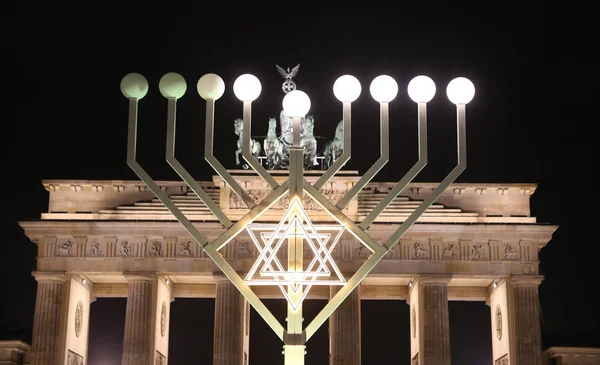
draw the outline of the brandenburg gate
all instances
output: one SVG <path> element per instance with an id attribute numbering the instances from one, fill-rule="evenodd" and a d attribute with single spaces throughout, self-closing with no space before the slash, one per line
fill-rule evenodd
<path id="1" fill-rule="evenodd" d="M 296 89 L 288 68 L 281 124 L 291 128 L 288 146 L 265 145 L 265 152 L 280 169 L 266 169 L 254 153 L 250 127 L 250 104 L 257 96 L 249 74 L 238 78 L 233 88 L 244 107 L 240 138 L 244 168 L 226 169 L 212 155 L 212 144 L 215 101 L 224 94 L 224 82 L 215 74 L 206 74 L 198 83 L 198 92 L 206 102 L 206 159 L 217 173 L 210 181 L 195 181 L 174 157 L 176 100 L 184 94 L 187 86 L 181 75 L 165 74 L 159 86 L 168 103 L 167 160 L 184 181 L 154 181 L 136 161 L 135 149 L 138 103 L 149 89 L 142 75 L 132 73 L 123 79 L 121 90 L 129 100 L 129 140 L 127 162 L 140 177 L 140 181 L 48 180 L 42 182 L 49 194 L 48 210 L 38 219 L 19 223 L 38 248 L 36 278 L 38 284 L 30 365 L 87 364 L 90 305 L 98 297 L 127 297 L 122 365 L 164 365 L 168 363 L 170 303 L 179 298 L 215 298 L 213 365 L 246 365 L 250 362 L 249 343 L 251 305 L 282 340 L 285 365 L 304 364 L 304 351 L 312 334 L 329 319 L 330 364 L 357 365 L 361 362 L 361 300 L 394 300 L 410 306 L 411 357 L 406 363 L 430 365 L 450 365 L 449 301 L 484 301 L 489 305 L 492 334 L 492 353 L 495 365 L 542 365 L 542 355 L 538 287 L 541 282 L 538 253 L 551 239 L 556 226 L 539 223 L 530 213 L 530 198 L 536 189 L 536 184 L 455 183 L 455 179 L 466 166 L 465 133 L 465 106 L 474 95 L 454 95 L 450 83 L 447 94 L 457 107 L 458 166 L 440 183 L 411 182 L 426 162 L 426 104 L 432 97 L 424 84 L 409 84 L 409 93 L 419 108 L 419 161 L 400 182 L 374 182 L 370 180 L 389 159 L 388 105 L 399 89 L 387 79 L 380 90 L 371 83 L 371 95 L 380 103 L 381 157 L 366 174 L 341 169 L 350 157 L 350 103 L 357 98 L 354 80 L 345 78 L 334 92 L 343 105 L 343 144 L 332 150 L 330 163 L 322 169 L 306 168 L 315 161 L 303 140 L 312 132 L 307 123 L 307 96 Z M 325 299 L 329 302 L 311 323 L 302 323 L 302 300 Z M 286 299 L 288 307 L 286 323 L 281 325 L 262 303 L 265 298 Z"/>

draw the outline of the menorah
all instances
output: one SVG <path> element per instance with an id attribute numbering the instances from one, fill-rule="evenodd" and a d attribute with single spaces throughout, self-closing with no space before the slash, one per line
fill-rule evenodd
<path id="1" fill-rule="evenodd" d="M 418 219 L 442 194 L 466 168 L 466 104 L 474 98 L 475 89 L 472 82 L 462 77 L 453 79 L 446 88 L 448 99 L 457 106 L 457 164 L 433 191 L 399 226 L 384 242 L 377 242 L 368 233 L 369 227 L 383 211 L 407 186 L 427 164 L 427 103 L 432 100 L 436 92 L 436 85 L 430 77 L 420 75 L 412 79 L 406 90 L 418 109 L 418 160 L 366 217 L 359 223 L 345 215 L 343 210 L 389 161 L 389 103 L 394 100 L 398 92 L 398 85 L 392 77 L 385 75 L 378 76 L 370 84 L 371 97 L 380 104 L 380 157 L 356 183 L 336 202 L 331 201 L 320 191 L 341 169 L 351 158 L 351 104 L 361 95 L 361 85 L 358 79 L 350 75 L 341 76 L 334 82 L 333 91 L 337 99 L 342 102 L 344 135 L 344 147 L 342 155 L 311 184 L 304 177 L 303 150 L 300 145 L 301 137 L 301 120 L 310 110 L 310 98 L 302 90 L 293 90 L 285 95 L 282 104 L 284 110 L 292 119 L 293 144 L 290 150 L 289 177 L 280 184 L 251 153 L 251 106 L 261 93 L 261 82 L 250 73 L 239 76 L 233 84 L 234 95 L 243 103 L 243 158 L 271 189 L 270 195 L 257 203 L 213 155 L 215 101 L 225 93 L 225 83 L 221 77 L 212 73 L 204 74 L 197 83 L 197 92 L 206 101 L 205 134 L 205 159 L 248 207 L 248 213 L 234 223 L 226 215 L 175 157 L 176 123 L 176 101 L 185 94 L 187 87 L 185 79 L 177 73 L 167 73 L 159 80 L 159 90 L 168 101 L 166 161 L 223 225 L 225 232 L 210 242 L 182 212 L 136 160 L 138 102 L 148 93 L 148 81 L 139 73 L 130 73 L 121 80 L 121 91 L 129 100 L 127 164 L 166 207 L 284 343 L 284 364 L 289 365 L 304 365 L 305 344 Z M 371 252 L 363 264 L 348 280 L 339 272 L 331 254 L 345 230 Z M 219 251 L 245 230 L 259 250 L 258 258 L 244 278 L 229 264 Z M 341 288 L 307 326 L 303 325 L 302 302 L 312 285 L 337 285 Z M 252 290 L 253 285 L 273 285 L 279 287 L 288 303 L 286 326 L 281 324 Z M 254 222 L 287 193 L 289 207 L 278 224 L 260 224 Z M 336 224 L 313 224 L 303 208 L 304 193 L 331 216 Z M 282 264 L 276 253 L 287 246 L 287 265 Z M 315 256 L 310 260 L 304 260 L 304 247 L 305 241 Z"/>

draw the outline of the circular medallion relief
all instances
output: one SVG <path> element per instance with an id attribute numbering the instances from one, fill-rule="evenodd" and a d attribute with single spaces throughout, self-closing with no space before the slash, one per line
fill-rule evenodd
<path id="1" fill-rule="evenodd" d="M 499 341 L 502 337 L 502 313 L 500 305 L 496 305 L 495 316 L 496 336 Z"/>
<path id="2" fill-rule="evenodd" d="M 163 301 L 162 306 L 161 313 L 160 326 L 161 336 L 164 337 L 166 329 L 166 319 L 167 311 L 166 302 Z"/>
<path id="3" fill-rule="evenodd" d="M 412 330 L 413 338 L 417 337 L 416 336 L 416 310 L 414 305 L 413 304 L 411 318 L 412 326 Z"/>
<path id="4" fill-rule="evenodd" d="M 83 304 L 80 300 L 77 304 L 75 314 L 75 319 L 74 326 L 76 337 L 79 337 L 81 332 L 83 319 Z"/>

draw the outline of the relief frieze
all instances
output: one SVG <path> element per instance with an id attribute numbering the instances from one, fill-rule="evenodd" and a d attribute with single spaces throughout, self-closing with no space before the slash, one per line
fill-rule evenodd
<path id="1" fill-rule="evenodd" d="M 346 190 L 324 189 L 320 191 L 330 202 L 335 203 L 346 194 Z M 271 190 L 267 189 L 262 189 L 260 190 L 248 190 L 247 193 L 257 204 L 271 194 Z M 238 195 L 233 192 L 230 192 L 229 199 L 229 208 L 233 210 L 240 209 L 247 209 L 247 207 Z M 305 194 L 303 200 L 304 210 L 322 210 L 318 203 Z M 284 195 L 270 208 L 274 210 L 286 210 L 289 206 L 289 195 Z"/>
<path id="2" fill-rule="evenodd" d="M 490 256 L 489 247 L 488 243 L 480 242 L 473 242 L 471 247 L 470 254 L 470 259 L 475 261 L 482 260 L 489 260 Z"/>
<path id="3" fill-rule="evenodd" d="M 101 257 L 106 255 L 106 242 L 100 237 L 90 237 L 87 241 L 85 255 L 88 257 Z"/>
<path id="4" fill-rule="evenodd" d="M 413 254 L 414 254 L 413 258 L 420 259 L 430 259 L 431 257 L 431 248 L 429 243 L 415 242 L 413 244 L 413 250 L 414 248 Z"/>
<path id="5" fill-rule="evenodd" d="M 58 257 L 72 257 L 76 256 L 76 245 L 74 240 L 72 239 L 58 239 L 56 245 L 56 251 L 55 255 Z"/>
<path id="6" fill-rule="evenodd" d="M 118 239 L 116 247 L 116 252 L 117 256 L 126 257 L 132 257 L 136 255 L 137 251 L 137 242 L 133 242 L 132 240 L 128 239 Z"/>
<path id="7" fill-rule="evenodd" d="M 503 256 L 503 260 L 518 260 L 519 258 L 519 250 L 518 252 L 519 245 L 515 243 L 505 243 L 504 245 Z"/>
<path id="8" fill-rule="evenodd" d="M 147 242 L 147 256 L 152 257 L 163 257 L 164 255 L 164 243 L 158 240 L 151 240 Z"/>

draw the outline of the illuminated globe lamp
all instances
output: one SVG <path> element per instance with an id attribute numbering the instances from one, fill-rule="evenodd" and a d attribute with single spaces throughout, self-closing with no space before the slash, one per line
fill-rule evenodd
<path id="1" fill-rule="evenodd" d="M 134 100 L 138 100 L 143 98 L 147 94 L 148 90 L 148 83 L 145 77 L 138 73 L 129 73 L 122 79 L 120 85 L 120 89 L 122 93 L 127 99 Z"/>
<path id="2" fill-rule="evenodd" d="M 222 97 L 225 91 L 225 83 L 221 77 L 213 73 L 209 73 L 204 75 L 198 80 L 197 87 L 198 94 L 205 100 L 217 100 Z"/>
<path id="3" fill-rule="evenodd" d="M 381 103 L 388 103 L 395 99 L 398 93 L 398 85 L 396 81 L 391 77 L 387 75 L 381 75 L 372 80 L 370 87 L 370 93 L 374 100 Z"/>
<path id="4" fill-rule="evenodd" d="M 409 83 L 407 89 L 409 96 L 414 102 L 419 103 L 426 103 L 432 100 L 435 95 L 436 91 L 436 87 L 434 81 L 427 76 L 421 75 L 412 79 Z"/>
<path id="5" fill-rule="evenodd" d="M 174 72 L 170 72 L 162 76 L 159 82 L 159 89 L 161 93 L 165 98 L 170 99 L 178 99 L 182 97 L 185 93 L 187 89 L 187 85 L 185 79 L 179 74 Z"/>
<path id="6" fill-rule="evenodd" d="M 344 102 L 352 102 L 358 99 L 361 93 L 361 85 L 358 79 L 351 75 L 343 75 L 336 80 L 333 86 L 333 90 L 334 94 L 339 101 Z"/>
<path id="7" fill-rule="evenodd" d="M 307 94 L 300 90 L 293 90 L 285 95 L 282 102 L 282 106 L 285 113 L 292 118 L 293 136 L 293 147 L 300 147 L 300 135 L 301 123 L 300 119 L 306 115 L 310 109 L 311 104 L 310 99 Z"/>
<path id="8" fill-rule="evenodd" d="M 233 85 L 233 90 L 236 97 L 241 101 L 247 102 L 251 102 L 257 99 L 260 95 L 262 87 L 260 82 L 258 78 L 251 74 L 243 74 L 236 79 Z"/>
<path id="9" fill-rule="evenodd" d="M 302 117 L 306 115 L 310 109 L 311 104 L 310 99 L 306 93 L 300 90 L 294 90 L 286 94 L 287 95 L 283 98 L 282 105 L 283 109 L 288 116 L 295 117 Z"/>
<path id="10" fill-rule="evenodd" d="M 446 92 L 449 99 L 452 103 L 457 104 L 468 104 L 473 98 L 475 94 L 475 88 L 472 82 L 468 79 L 464 77 L 457 77 L 450 82 L 447 87 Z"/>

